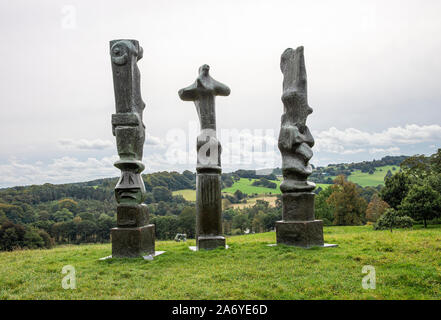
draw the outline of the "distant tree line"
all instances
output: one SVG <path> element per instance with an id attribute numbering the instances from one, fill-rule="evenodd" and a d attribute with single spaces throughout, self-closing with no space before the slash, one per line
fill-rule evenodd
<path id="1" fill-rule="evenodd" d="M 0 190 L 0 250 L 12 250 L 20 248 L 49 248 L 57 244 L 73 244 L 93 242 L 108 242 L 110 238 L 110 229 L 116 225 L 116 203 L 114 199 L 114 187 L 118 179 L 108 178 L 79 183 L 56 185 L 46 184 L 39 186 L 15 187 Z M 323 220 L 326 225 L 351 225 L 374 224 L 376 229 L 408 227 L 415 223 L 427 224 L 440 222 L 441 202 L 441 148 L 437 153 L 429 157 L 419 155 L 412 157 L 386 157 L 373 163 L 378 166 L 393 165 L 400 161 L 400 170 L 386 174 L 385 186 L 369 187 L 363 188 L 347 180 L 345 175 L 337 175 L 331 187 L 316 190 L 315 209 L 316 218 Z M 172 190 L 195 189 L 196 175 L 188 170 L 182 173 L 172 172 L 160 172 L 143 175 L 148 197 L 145 202 L 149 209 L 150 221 L 156 225 L 156 238 L 161 239 L 173 239 L 176 233 L 186 233 L 188 238 L 194 238 L 196 213 L 194 202 L 187 201 L 180 195 L 173 195 Z M 267 201 L 259 200 L 252 206 L 240 209 L 227 208 L 221 216 L 225 234 L 232 235 L 273 230 L 276 221 L 281 219 L 281 204 L 279 195 L 275 205 L 271 207 Z M 256 179 L 255 185 L 270 187 L 276 184 L 276 168 L 272 174 L 264 176 L 256 174 L 256 170 L 240 170 L 222 175 L 223 187 L 232 185 L 241 178 Z M 224 194 L 225 201 L 230 204 L 247 202 L 253 195 L 248 195 L 238 190 L 233 194 Z M 334 165 L 332 173 L 357 168 L 359 171 L 363 163 L 343 165 Z"/>
<path id="2" fill-rule="evenodd" d="M 356 170 L 360 170 L 362 172 L 372 174 L 375 172 L 376 168 L 384 166 L 400 166 L 401 163 L 409 157 L 407 156 L 386 156 L 379 160 L 366 161 L 355 163 L 343 164 L 345 163 L 337 164 L 330 164 L 326 167 L 317 167 L 310 176 L 310 180 L 314 182 L 318 183 L 333 184 L 333 179 L 331 178 L 337 176 L 342 175 L 347 177 Z M 387 175 L 390 176 L 393 172 L 388 172 Z"/>

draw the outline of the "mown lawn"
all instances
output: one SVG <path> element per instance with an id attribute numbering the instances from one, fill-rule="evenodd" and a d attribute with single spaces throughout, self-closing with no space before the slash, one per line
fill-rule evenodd
<path id="1" fill-rule="evenodd" d="M 110 254 L 110 244 L 99 244 L 59 247 L 49 250 L 30 250 L 0 253 L 0 298 L 5 299 L 441 299 L 441 228 L 432 226 L 427 230 L 419 229 L 407 231 L 373 231 L 371 226 L 357 227 L 325 227 L 325 242 L 339 244 L 338 248 L 317 248 L 308 250 L 284 246 L 270 247 L 266 245 L 275 242 L 275 232 L 233 237 L 227 239 L 230 249 L 199 252 L 192 252 L 187 248 L 195 242 L 179 243 L 171 241 L 157 241 L 157 250 L 168 251 L 151 262 L 140 259 L 118 259 L 101 261 L 97 259 Z M 362 267 L 370 264 L 376 268 L 376 290 L 366 290 L 362 288 Z M 76 270 L 77 289 L 62 289 L 61 281 L 64 276 L 61 272 L 64 265 L 73 265 Z"/>

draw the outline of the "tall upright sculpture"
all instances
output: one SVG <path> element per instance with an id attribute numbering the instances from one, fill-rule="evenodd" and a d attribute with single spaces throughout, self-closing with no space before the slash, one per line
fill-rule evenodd
<path id="1" fill-rule="evenodd" d="M 144 203 L 146 192 L 141 173 L 145 167 L 142 162 L 143 146 L 145 139 L 145 128 L 142 117 L 145 106 L 140 94 L 140 76 L 137 61 L 142 58 L 143 50 L 137 40 L 112 40 L 110 44 L 110 49 L 116 106 L 116 113 L 112 115 L 112 133 L 116 137 L 117 149 L 120 158 L 114 165 L 121 170 L 121 176 L 115 188 L 115 195 L 117 203 L 117 227 L 111 230 L 112 244 L 112 257 L 138 257 L 155 253 L 155 234 L 154 225 L 149 224 L 149 215 L 147 207 Z"/>
<path id="2" fill-rule="evenodd" d="M 213 79 L 209 74 L 209 65 L 204 65 L 199 68 L 199 75 L 193 84 L 185 88 L 179 90 L 178 94 L 183 101 L 194 101 L 200 121 L 201 132 L 197 138 L 197 158 L 196 199 L 196 246 L 197 250 L 204 249 L 213 249 L 226 246 L 225 238 L 222 234 L 221 212 L 222 214 L 221 189 L 221 146 L 216 136 L 215 96 L 228 96 L 231 90 L 225 85 Z"/>
<path id="3" fill-rule="evenodd" d="M 307 93 L 307 81 L 303 47 L 299 47 L 295 50 L 289 48 L 285 50 L 281 57 L 281 70 L 284 75 L 282 101 L 284 105 L 284 112 L 281 119 L 281 127 L 278 144 L 279 149 L 282 155 L 282 169 L 284 180 L 280 186 L 282 194 L 282 221 L 276 222 L 276 231 L 277 243 L 303 247 L 324 246 L 323 231 L 323 224 L 321 220 L 315 220 L 314 209 L 314 195 L 315 184 L 306 180 L 313 171 L 309 161 L 313 155 L 312 148 L 314 144 L 314 140 L 306 123 L 307 116 L 314 111 L 308 106 Z"/>

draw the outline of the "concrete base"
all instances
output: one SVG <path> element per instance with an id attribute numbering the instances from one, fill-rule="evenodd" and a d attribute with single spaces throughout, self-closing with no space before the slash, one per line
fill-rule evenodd
<path id="1" fill-rule="evenodd" d="M 198 251 L 197 247 L 195 246 L 189 246 L 189 249 L 192 251 Z M 229 246 L 227 245 L 226 244 L 225 249 L 229 249 Z"/>
<path id="2" fill-rule="evenodd" d="M 155 226 L 151 224 L 142 227 L 126 228 L 115 228 L 111 229 L 112 245 L 112 256 L 116 258 L 127 258 L 151 255 L 155 253 Z"/>
<path id="3" fill-rule="evenodd" d="M 323 229 L 323 222 L 320 220 L 315 220 L 311 221 L 276 221 L 276 232 L 277 244 L 282 244 L 306 248 L 316 246 L 324 246 Z"/>
<path id="4" fill-rule="evenodd" d="M 208 250 L 215 249 L 219 247 L 226 247 L 226 242 L 225 237 L 221 236 L 199 236 L 196 242 L 198 250 L 203 250 L 201 249 Z"/>
<path id="5" fill-rule="evenodd" d="M 313 246 L 304 248 L 305 249 L 309 249 L 315 247 L 322 247 L 326 248 L 331 247 L 338 247 L 338 244 L 332 244 L 324 243 L 324 245 L 317 246 Z M 272 247 L 274 247 L 278 245 L 279 244 L 267 244 L 267 246 Z"/>
<path id="6" fill-rule="evenodd" d="M 143 256 L 144 261 L 145 260 L 149 260 L 149 261 L 153 260 L 153 258 L 162 254 L 166 252 L 167 251 L 155 251 L 154 253 L 149 255 Z M 99 258 L 99 260 L 105 260 L 114 258 L 110 255 L 102 258 Z"/>

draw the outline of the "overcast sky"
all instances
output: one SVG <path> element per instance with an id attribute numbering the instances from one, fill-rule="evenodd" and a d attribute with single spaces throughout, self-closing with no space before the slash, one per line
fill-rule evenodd
<path id="1" fill-rule="evenodd" d="M 366 1 L 237 1 L 145 1 L 15 1 L 0 0 L 0 98 L 0 187 L 19 185 L 74 182 L 119 175 L 119 171 L 112 166 L 117 157 L 110 119 L 115 107 L 108 42 L 113 39 L 127 38 L 139 40 L 145 55 L 138 63 L 141 74 L 141 91 L 147 106 L 144 113 L 147 135 L 144 156 L 147 171 L 195 169 L 194 147 L 199 124 L 193 103 L 180 101 L 177 91 L 195 81 L 199 66 L 209 63 L 211 76 L 231 87 L 231 96 L 216 99 L 218 134 L 225 151 L 222 155 L 224 173 L 240 168 L 261 168 L 280 165 L 280 154 L 276 145 L 282 111 L 282 74 L 279 67 L 281 54 L 288 47 L 304 46 L 308 81 L 309 102 L 314 111 L 307 122 L 316 141 L 312 163 L 317 165 L 377 159 L 387 155 L 433 154 L 441 145 L 441 18 L 441 1 Z M 233 139 L 242 136 L 242 144 Z"/>

